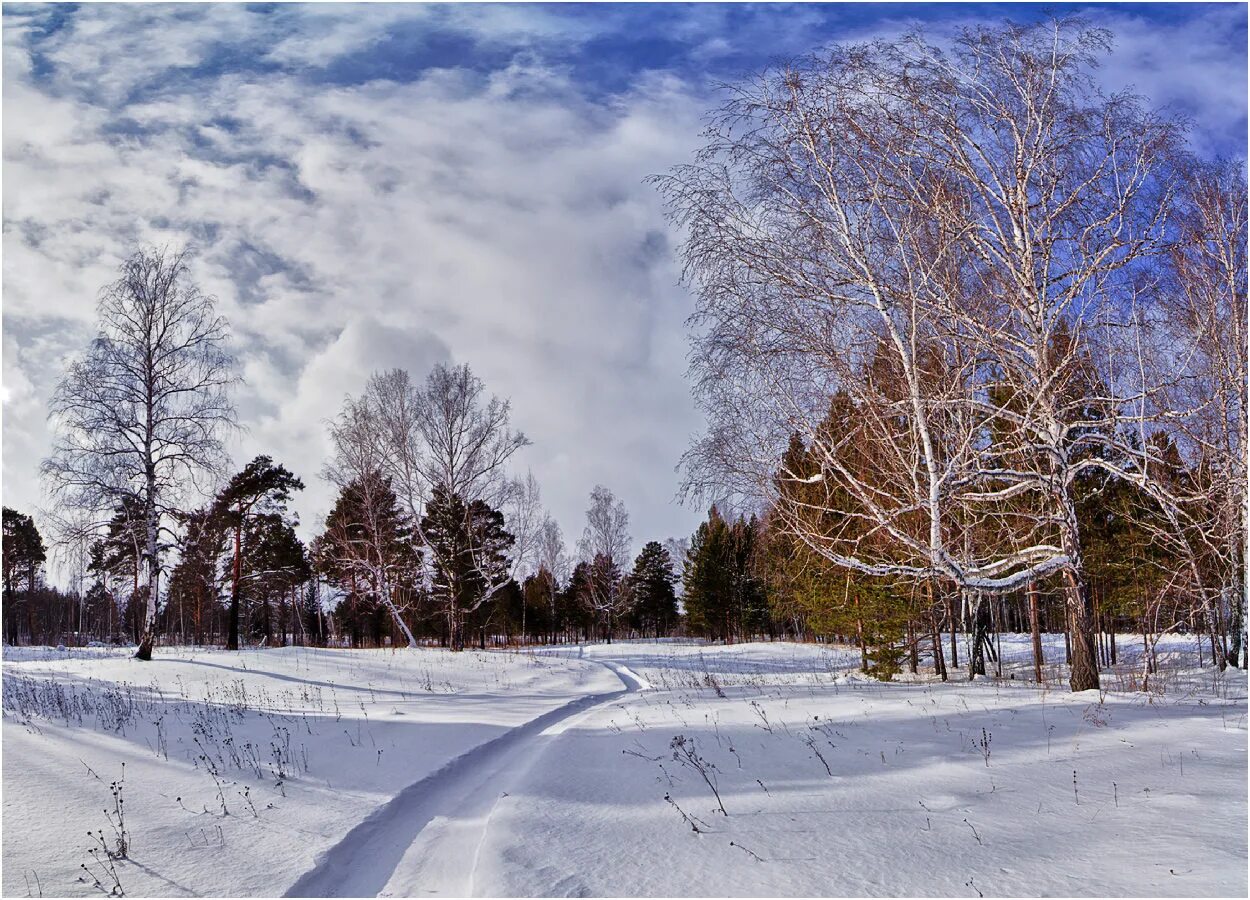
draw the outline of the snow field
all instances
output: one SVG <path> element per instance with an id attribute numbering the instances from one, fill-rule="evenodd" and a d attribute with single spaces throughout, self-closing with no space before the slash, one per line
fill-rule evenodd
<path id="1" fill-rule="evenodd" d="M 16 651 L 4 664 L 3 784 L 4 834 L 3 893 L 8 896 L 37 895 L 97 895 L 114 887 L 107 862 L 94 863 L 88 830 L 101 831 L 110 850 L 118 837 L 110 784 L 122 778 L 123 815 L 130 846 L 128 857 L 113 864 L 124 891 L 129 896 L 249 895 L 272 896 L 283 893 L 349 830 L 396 793 L 479 745 L 588 693 L 619 690 L 620 682 L 608 669 L 589 663 L 516 654 L 286 649 L 233 653 L 163 648 L 153 663 L 138 663 L 125 651 Z"/>
<path id="2" fill-rule="evenodd" d="M 776 644 L 711 647 L 645 644 L 587 647 L 586 658 L 609 658 L 629 666 L 657 689 L 628 695 L 571 724 L 547 748 L 544 764 L 498 802 L 478 856 L 473 889 L 480 895 L 833 895 L 1077 895 L 1244 895 L 1246 891 L 1246 680 L 1243 672 L 1189 668 L 1192 638 L 1161 641 L 1159 683 L 1175 689 L 1161 693 L 1070 692 L 1033 686 L 1027 636 L 1004 639 L 1005 674 L 1017 672 L 1017 680 L 882 685 L 847 670 L 859 663 L 857 650 Z M 1139 662 L 1131 641 L 1124 641 L 1125 664 L 1105 677 L 1109 685 L 1127 680 Z M 1062 660 L 1062 636 L 1047 636 L 1050 658 Z"/>
<path id="3" fill-rule="evenodd" d="M 856 648 L 776 643 L 711 646 L 681 641 L 627 642 L 522 652 L 272 650 L 241 652 L 165 650 L 147 666 L 113 651 L 18 651 L 6 657 L 4 675 L 4 894 L 96 894 L 111 887 L 106 863 L 93 862 L 87 828 L 113 847 L 118 835 L 111 785 L 125 764 L 124 815 L 132 852 L 113 865 L 127 895 L 717 895 L 1244 895 L 1246 891 L 1246 673 L 1197 667 L 1194 639 L 1172 635 L 1159 641 L 1160 670 L 1149 693 L 1118 690 L 1141 679 L 1141 638 L 1123 637 L 1117 671 L 1104 673 L 1105 690 L 1072 695 L 1062 682 L 1062 636 L 1046 636 L 1047 686 L 1034 685 L 1028 636 L 1002 636 L 1004 678 L 967 681 L 964 668 L 943 685 L 924 672 L 887 685 L 861 676 Z"/>

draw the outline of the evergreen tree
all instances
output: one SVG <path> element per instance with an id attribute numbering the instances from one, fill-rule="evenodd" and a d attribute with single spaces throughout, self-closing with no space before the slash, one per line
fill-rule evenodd
<path id="1" fill-rule="evenodd" d="M 773 629 L 764 581 L 760 574 L 760 536 L 761 530 L 759 520 L 754 515 L 749 519 L 740 517 L 732 525 L 730 531 L 730 558 L 732 577 L 731 616 L 731 633 L 748 636 L 772 633 Z"/>
<path id="2" fill-rule="evenodd" d="M 637 558 L 633 570 L 628 578 L 629 588 L 633 596 L 632 618 L 636 628 L 644 634 L 651 633 L 657 637 L 669 631 L 677 618 L 677 604 L 674 586 L 676 582 L 672 559 L 668 552 L 660 543 L 653 541 L 647 543 Z"/>
<path id="3" fill-rule="evenodd" d="M 133 640 L 139 643 L 144 622 L 147 599 L 147 586 L 141 584 L 145 551 L 146 531 L 142 504 L 137 497 L 127 497 L 118 505 L 101 538 L 92 544 L 88 569 L 104 587 L 118 611 L 123 622 L 129 623 Z M 131 587 L 124 607 L 118 602 L 117 594 L 111 586 L 115 583 L 126 583 Z"/>
<path id="4" fill-rule="evenodd" d="M 24 579 L 26 590 L 34 590 L 39 570 L 46 560 L 46 550 L 41 536 L 32 518 L 8 507 L 3 507 L 3 575 L 4 589 L 7 595 L 15 590 L 18 579 Z"/>
<path id="5" fill-rule="evenodd" d="M 479 648 L 485 649 L 487 632 L 509 636 L 522 630 L 524 597 L 522 587 L 513 579 L 509 578 L 497 589 L 493 592 L 489 600 L 465 615 L 465 629 L 467 633 L 477 632 Z"/>
<path id="6" fill-rule="evenodd" d="M 567 634 L 571 633 L 579 640 L 582 636 L 588 640 L 592 623 L 589 603 L 586 598 L 591 594 L 591 564 L 582 560 L 576 564 L 563 591 L 559 593 L 557 600 L 557 617 L 561 630 Z"/>
<path id="7" fill-rule="evenodd" d="M 503 514 L 480 499 L 467 503 L 460 497 L 440 486 L 434 489 L 421 522 L 421 530 L 430 551 L 433 574 L 431 581 L 431 598 L 441 607 L 446 620 L 449 645 L 455 651 L 465 647 L 464 627 L 467 615 L 474 613 L 508 583 L 509 560 L 507 554 L 514 542 L 514 537 L 505 529 Z"/>
<path id="8" fill-rule="evenodd" d="M 210 506 L 181 516 L 183 530 L 178 563 L 171 572 L 166 607 L 176 609 L 180 620 L 190 619 L 193 639 L 196 644 L 204 643 L 206 625 L 219 620 L 222 580 L 220 562 L 227 549 L 228 525 Z"/>
<path id="9" fill-rule="evenodd" d="M 539 570 L 525 579 L 522 585 L 524 612 L 525 634 L 544 635 L 544 641 L 553 636 L 557 628 L 557 596 L 560 589 L 555 577 L 545 565 L 540 565 Z"/>
<path id="10" fill-rule="evenodd" d="M 395 627 L 412 647 L 417 643 L 401 614 L 416 603 L 420 589 L 422 555 L 409 520 L 401 511 L 389 479 L 375 473 L 346 484 L 340 491 L 334 507 L 325 522 L 325 530 L 313 542 L 312 554 L 317 572 L 345 595 L 335 614 L 346 623 L 354 641 L 358 643 L 366 632 L 377 635 L 382 625 L 368 619 L 381 611 L 383 616 L 388 613 Z"/>
<path id="11" fill-rule="evenodd" d="M 8 507 L 3 507 L 3 588 L 5 611 L 6 640 L 12 644 L 16 639 L 18 584 L 24 585 L 28 618 L 31 612 L 29 596 L 38 586 L 39 572 L 46 559 L 46 550 L 39 532 L 32 518 Z"/>
<path id="12" fill-rule="evenodd" d="M 293 491 L 303 490 L 303 482 L 282 466 L 274 464 L 268 455 L 260 455 L 234 476 L 218 495 L 215 502 L 215 514 L 223 518 L 233 530 L 234 544 L 227 649 L 239 650 L 241 585 L 243 571 L 244 539 L 254 515 L 282 514 Z"/>
<path id="13" fill-rule="evenodd" d="M 300 595 L 299 618 L 304 644 L 310 643 L 314 646 L 326 646 L 327 640 L 325 625 L 325 617 L 321 602 L 320 585 L 317 579 L 311 578 Z"/>
<path id="14" fill-rule="evenodd" d="M 716 639 L 726 637 L 724 626 L 727 619 L 729 601 L 732 593 L 728 565 L 728 526 L 715 505 L 710 508 L 707 521 L 700 524 L 692 538 L 684 571 L 683 598 L 687 627 L 693 633 Z"/>
<path id="15" fill-rule="evenodd" d="M 692 632 L 728 642 L 743 636 L 774 631 L 766 588 L 761 573 L 760 524 L 754 516 L 749 520 L 740 516 L 733 524 L 727 522 L 714 505 L 710 510 L 708 520 L 700 525 L 691 542 L 683 577 L 683 598 L 688 626 Z"/>
<path id="16" fill-rule="evenodd" d="M 278 644 L 284 646 L 290 618 L 287 612 L 298 604 L 298 588 L 311 577 L 311 568 L 304 546 L 294 530 L 294 523 L 277 513 L 266 513 L 252 517 L 248 532 L 247 544 L 249 548 L 241 576 L 255 602 L 252 612 L 251 632 L 254 638 L 263 638 L 266 646 L 274 645 L 276 623 Z"/>
<path id="17" fill-rule="evenodd" d="M 887 677 L 896 669 L 911 607 L 886 582 L 839 568 L 828 557 L 828 553 L 852 555 L 879 539 L 866 524 L 872 517 L 853 514 L 861 506 L 838 479 L 825 478 L 819 447 L 836 445 L 847 448 L 840 453 L 843 464 L 852 468 L 857 482 L 866 486 L 881 482 L 886 468 L 874 459 L 871 445 L 863 436 L 862 418 L 854 400 L 840 391 L 831 397 L 827 413 L 807 446 L 798 434 L 792 436 L 774 479 L 778 500 L 768 519 L 768 533 L 761 549 L 762 566 L 771 589 L 770 606 L 774 613 L 794 620 L 803 629 L 823 638 L 853 636 L 860 649 L 862 669 Z M 871 359 L 872 385 L 885 394 L 896 392 L 901 377 L 886 355 L 878 353 Z M 897 528 L 921 527 L 921 523 L 899 520 Z"/>

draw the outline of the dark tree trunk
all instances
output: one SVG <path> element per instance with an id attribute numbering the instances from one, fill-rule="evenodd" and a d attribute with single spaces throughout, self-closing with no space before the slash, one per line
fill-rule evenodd
<path id="1" fill-rule="evenodd" d="M 855 600 L 856 616 L 856 630 L 857 638 L 861 654 L 861 669 L 866 672 L 869 667 L 868 657 L 862 619 L 860 612 L 860 600 L 857 592 Z"/>
<path id="2" fill-rule="evenodd" d="M 955 613 L 953 593 L 948 592 L 946 598 L 946 605 L 950 628 L 950 646 L 951 660 L 950 664 L 952 668 L 958 668 L 959 663 L 958 658 L 956 633 L 956 629 L 957 618 Z"/>
<path id="3" fill-rule="evenodd" d="M 935 591 L 933 581 L 929 580 L 925 584 L 927 610 L 932 639 L 935 674 L 939 675 L 942 681 L 946 681 L 948 677 L 942 646 L 940 621 L 935 604 Z"/>
<path id="4" fill-rule="evenodd" d="M 943 654 L 943 650 L 940 630 L 936 616 L 931 616 L 931 622 L 935 673 L 940 676 L 941 680 L 944 682 L 948 680 L 948 675 Z"/>
<path id="5" fill-rule="evenodd" d="M 992 599 L 991 609 L 994 615 L 993 625 L 994 629 L 994 644 L 992 650 L 993 659 L 995 663 L 997 677 L 1002 678 L 1001 634 L 1002 630 L 1002 600 L 1000 596 Z"/>
<path id="6" fill-rule="evenodd" d="M 1227 656 L 1227 663 L 1233 667 L 1244 666 L 1241 660 L 1243 655 L 1243 647 L 1242 634 L 1244 626 L 1243 600 L 1239 595 L 1231 605 L 1230 625 L 1231 637 L 1231 646 Z"/>
<path id="7" fill-rule="evenodd" d="M 240 650 L 239 630 L 240 608 L 241 545 L 241 524 L 236 523 L 235 531 L 234 554 L 232 569 L 232 583 L 230 609 L 228 616 L 228 633 L 226 650 Z"/>
<path id="8" fill-rule="evenodd" d="M 985 651 L 989 641 L 988 635 L 989 615 L 984 596 L 977 595 L 973 609 L 972 622 L 973 629 L 971 658 L 969 666 L 969 681 L 976 675 L 986 675 L 985 662 Z"/>
<path id="9" fill-rule="evenodd" d="M 1093 626 L 1089 592 L 1085 581 L 1074 571 L 1069 570 L 1065 575 L 1071 647 L 1070 688 L 1075 692 L 1099 688 L 1099 676 L 1093 641 Z"/>
<path id="10" fill-rule="evenodd" d="M 1041 636 L 1038 603 L 1038 593 L 1036 583 L 1030 581 L 1027 589 L 1034 664 L 1035 680 L 1038 684 L 1042 683 L 1043 650 Z"/>

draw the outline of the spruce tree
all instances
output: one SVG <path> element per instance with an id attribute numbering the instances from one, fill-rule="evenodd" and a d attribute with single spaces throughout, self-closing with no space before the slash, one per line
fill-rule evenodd
<path id="1" fill-rule="evenodd" d="M 741 638 L 775 631 L 766 584 L 763 574 L 765 561 L 762 543 L 762 526 L 757 518 L 740 517 L 732 523 L 725 520 L 714 505 L 710 510 L 708 520 L 700 525 L 692 540 L 683 576 L 683 599 L 688 627 L 692 632 L 729 643 Z"/>
<path id="2" fill-rule="evenodd" d="M 693 633 L 716 639 L 730 639 L 727 627 L 733 595 L 729 527 L 715 505 L 710 508 L 707 522 L 700 524 L 692 539 L 684 572 L 683 597 L 688 629 Z"/>

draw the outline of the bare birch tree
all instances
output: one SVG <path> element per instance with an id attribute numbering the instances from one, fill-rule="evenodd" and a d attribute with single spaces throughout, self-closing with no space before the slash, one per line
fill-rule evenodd
<path id="1" fill-rule="evenodd" d="M 692 371 L 710 431 L 684 457 L 689 488 L 719 497 L 740 490 L 778 503 L 775 510 L 795 535 L 833 563 L 866 576 L 921 579 L 933 574 L 989 589 L 1007 588 L 1025 571 L 1039 572 L 1060 566 L 1050 546 L 1025 547 L 1006 560 L 960 560 L 951 533 L 956 489 L 976 452 L 985 417 L 972 414 L 980 363 L 951 314 L 964 300 L 962 234 L 932 212 L 933 198 L 951 194 L 937 173 L 907 164 L 917 154 L 916 113 L 898 100 L 897 73 L 878 65 L 877 47 L 838 49 L 831 56 L 775 72 L 737 90 L 710 121 L 707 145 L 694 162 L 656 180 L 686 236 L 686 276 L 698 293 Z M 806 482 L 814 490 L 777 494 L 777 465 L 788 442 L 797 433 L 822 463 L 815 473 L 783 471 L 779 481 Z M 856 431 L 832 432 L 827 426 L 831 398 L 840 393 L 849 402 Z M 834 533 L 812 524 L 835 506 L 844 526 Z"/>
<path id="2" fill-rule="evenodd" d="M 629 529 L 629 515 L 624 505 L 608 488 L 597 484 L 591 492 L 585 527 L 578 547 L 581 558 L 590 566 L 590 576 L 586 600 L 592 613 L 605 626 L 608 642 L 611 643 L 616 619 L 628 611 L 631 598 L 622 581 L 623 569 L 629 563 L 632 541 Z"/>
<path id="3" fill-rule="evenodd" d="M 53 395 L 49 416 L 58 433 L 51 455 L 43 461 L 40 473 L 57 504 L 94 512 L 102 518 L 129 498 L 143 510 L 146 609 L 137 659 L 151 659 L 159 592 L 162 522 L 191 491 L 207 488 L 199 479 L 223 473 L 227 458 L 221 440 L 222 431 L 235 425 L 235 414 L 227 392 L 235 379 L 233 361 L 227 350 L 228 323 L 216 313 L 214 300 L 190 281 L 187 250 L 143 249 L 123 262 L 118 280 L 104 289 L 98 307 L 98 333 L 85 355 L 72 363 Z"/>
<path id="4" fill-rule="evenodd" d="M 485 393 L 484 386 L 467 365 L 452 367 L 436 365 L 422 385 L 415 384 L 407 372 L 399 369 L 373 374 L 360 398 L 348 399 L 338 427 L 347 428 L 355 441 L 369 444 L 372 462 L 390 481 L 420 539 L 430 551 L 425 562 L 453 580 L 443 592 L 450 622 L 461 622 L 465 614 L 481 606 L 507 584 L 515 568 L 528 560 L 537 521 L 538 488 L 532 477 L 523 483 L 509 478 L 507 466 L 515 452 L 530 443 L 523 433 L 510 428 L 510 402 Z M 457 579 L 466 568 L 459 552 L 454 559 L 441 559 L 438 541 L 428 541 L 421 524 L 436 490 L 460 501 L 455 507 L 467 512 L 486 506 L 507 511 L 523 519 L 526 546 L 512 558 L 512 567 L 503 572 L 496 563 L 495 554 L 484 547 L 480 565 L 471 566 L 474 583 L 483 585 L 471 600 Z M 466 534 L 474 530 L 474 522 L 463 522 Z M 470 556 L 477 545 L 468 541 Z"/>
<path id="5" fill-rule="evenodd" d="M 572 565 L 559 524 L 549 513 L 545 513 L 537 529 L 536 542 L 537 576 L 544 579 L 543 588 L 554 635 L 554 629 L 559 618 L 558 609 L 558 593 L 562 585 L 566 585 L 570 577 Z"/>
<path id="6" fill-rule="evenodd" d="M 762 494 L 796 536 L 834 564 L 862 575 L 921 580 L 934 576 L 972 593 L 1015 591 L 1048 574 L 1063 573 L 1074 645 L 1071 686 L 1078 691 L 1099 684 L 1073 491 L 1077 476 L 1093 467 L 1140 483 L 1148 470 L 1121 426 L 1141 408 L 1141 380 L 1087 378 L 1094 330 L 1121 327 L 1138 272 L 1161 252 L 1172 189 L 1170 170 L 1181 130 L 1128 95 L 1100 95 L 1088 74 L 1108 47 L 1108 34 L 1073 20 L 965 31 L 945 50 L 919 36 L 841 49 L 764 75 L 735 92 L 709 122 L 707 145 L 693 163 L 657 180 L 686 239 L 686 276 L 699 295 L 692 369 L 710 429 L 685 458 L 690 486 Z M 781 472 L 781 481 L 802 479 L 819 489 L 777 496 L 776 461 L 795 432 L 821 461 L 813 473 Z M 845 429 L 823 428 L 830 397 L 842 393 L 851 405 Z"/>
<path id="7" fill-rule="evenodd" d="M 315 550 L 323 559 L 332 556 L 323 566 L 345 572 L 348 580 L 367 583 L 377 601 L 388 611 L 396 627 L 404 636 L 410 649 L 418 644 L 402 615 L 408 609 L 395 589 L 405 573 L 411 570 L 415 553 L 402 552 L 404 536 L 396 532 L 416 528 L 407 515 L 401 523 L 394 523 L 396 495 L 386 469 L 384 450 L 378 439 L 375 418 L 364 400 L 349 400 L 329 430 L 335 454 L 324 470 L 325 478 L 340 488 L 342 498 L 348 498 L 351 502 L 339 502 L 343 515 L 327 519 L 327 531 L 318 540 Z"/>
<path id="8" fill-rule="evenodd" d="M 972 302 L 968 323 L 981 351 L 996 360 L 997 387 L 1015 401 L 988 410 L 1011 425 L 1006 436 L 1024 450 L 1022 468 L 978 470 L 974 487 L 976 500 L 1030 496 L 1038 517 L 1053 529 L 1062 558 L 1072 643 L 1071 682 L 1074 691 L 1098 686 L 1091 607 L 1082 558 L 1073 487 L 1083 470 L 1095 469 L 1143 482 L 1149 470 L 1133 455 L 1123 427 L 1149 387 L 1110 367 L 1099 380 L 1087 377 L 1100 332 L 1115 335 L 1135 325 L 1130 311 L 1135 280 L 1146 279 L 1164 245 L 1182 131 L 1178 122 L 1153 112 L 1130 94 L 1103 95 L 1090 74 L 1111 46 L 1111 34 L 1075 19 L 967 30 L 944 52 L 916 36 L 903 44 L 904 86 L 914 91 L 912 103 L 922 111 L 918 160 L 942 168 L 960 201 L 941 210 L 964 237 L 971 260 Z"/>
<path id="9" fill-rule="evenodd" d="M 570 576 L 571 565 L 560 526 L 557 521 L 546 513 L 539 525 L 537 537 L 537 553 L 538 567 L 549 572 L 558 583 L 565 584 Z"/>
<path id="10" fill-rule="evenodd" d="M 504 514 L 508 529 L 514 539 L 511 551 L 511 577 L 518 581 L 537 571 L 542 561 L 542 550 L 543 529 L 548 519 L 542 506 L 541 493 L 537 480 L 530 471 L 524 478 L 511 479 L 507 488 L 501 510 Z"/>
<path id="11" fill-rule="evenodd" d="M 421 386 L 414 383 L 406 371 L 398 369 L 372 375 L 361 398 L 371 416 L 388 469 L 411 515 L 417 516 L 437 485 L 469 502 L 479 499 L 499 509 L 511 489 L 506 466 L 517 450 L 529 444 L 527 437 L 510 427 L 511 408 L 509 401 L 485 394 L 485 386 L 467 365 L 452 367 L 436 365 Z"/>
<path id="12" fill-rule="evenodd" d="M 1179 194 L 1176 237 L 1169 255 L 1168 277 L 1158 293 L 1163 300 L 1147 316 L 1147 342 L 1141 353 L 1141 379 L 1161 388 L 1162 398 L 1152 396 L 1152 420 L 1163 423 L 1159 434 L 1141 433 L 1138 440 L 1153 450 L 1151 463 L 1164 476 L 1148 481 L 1148 501 L 1156 515 L 1142 517 L 1156 539 L 1187 563 L 1188 589 L 1220 637 L 1231 637 L 1232 645 L 1217 654 L 1230 664 L 1246 666 L 1244 553 L 1246 541 L 1247 447 L 1247 200 L 1243 162 L 1192 163 Z M 1164 455 L 1174 447 L 1175 461 Z"/>

